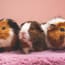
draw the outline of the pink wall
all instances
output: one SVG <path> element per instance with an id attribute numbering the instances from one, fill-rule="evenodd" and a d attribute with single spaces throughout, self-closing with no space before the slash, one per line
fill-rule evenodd
<path id="1" fill-rule="evenodd" d="M 36 20 L 40 22 L 43 22 L 48 20 L 52 18 L 53 17 L 57 16 L 61 16 L 65 17 L 65 0 L 0 0 L 0 18 L 11 18 L 15 20 L 19 23 L 30 20 Z"/>

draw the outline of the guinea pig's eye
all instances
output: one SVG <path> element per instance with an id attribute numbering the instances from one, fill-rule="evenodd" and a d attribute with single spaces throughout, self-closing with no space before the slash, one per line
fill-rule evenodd
<path id="1" fill-rule="evenodd" d="M 2 30 L 5 30 L 6 28 L 7 27 L 2 27 Z"/>
<path id="2" fill-rule="evenodd" d="M 60 28 L 60 31 L 64 32 L 65 30 L 64 28 Z"/>

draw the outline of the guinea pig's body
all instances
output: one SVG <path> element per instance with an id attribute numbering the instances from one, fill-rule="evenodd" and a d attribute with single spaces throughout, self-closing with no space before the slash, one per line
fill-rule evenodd
<path id="1" fill-rule="evenodd" d="M 46 49 L 45 38 L 45 37 L 44 33 L 40 27 L 40 23 L 39 25 L 36 21 L 30 21 L 23 23 L 21 27 L 21 29 L 19 33 L 19 38 L 21 42 L 21 44 L 20 45 L 23 50 L 24 53 L 29 53 L 30 50 L 35 51 L 41 51 L 45 49 Z"/>
<path id="2" fill-rule="evenodd" d="M 17 36 L 19 29 L 18 25 L 12 20 L 10 19 L 1 19 L 0 22 L 0 51 L 8 51 L 12 50 L 16 48 L 17 40 L 18 36 Z"/>

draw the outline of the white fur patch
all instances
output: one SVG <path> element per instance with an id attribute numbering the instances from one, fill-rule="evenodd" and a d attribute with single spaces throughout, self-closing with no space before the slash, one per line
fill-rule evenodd
<path id="1" fill-rule="evenodd" d="M 41 24 L 41 28 L 44 32 L 46 36 L 47 34 L 47 29 L 49 25 L 47 24 Z"/>
<path id="2" fill-rule="evenodd" d="M 25 23 L 21 28 L 21 29 L 19 33 L 19 38 L 22 39 L 22 35 L 20 34 L 25 33 L 25 38 L 28 39 L 30 38 L 29 32 L 28 32 L 31 25 L 31 23 Z"/>
<path id="3" fill-rule="evenodd" d="M 11 46 L 11 43 L 13 39 L 14 33 L 12 29 L 10 29 L 9 36 L 6 40 L 4 39 L 0 39 L 0 47 L 7 47 Z"/>
<path id="4" fill-rule="evenodd" d="M 55 24 L 61 22 L 65 22 L 65 19 L 64 18 L 56 17 L 58 18 L 54 18 L 48 21 L 48 24 Z"/>

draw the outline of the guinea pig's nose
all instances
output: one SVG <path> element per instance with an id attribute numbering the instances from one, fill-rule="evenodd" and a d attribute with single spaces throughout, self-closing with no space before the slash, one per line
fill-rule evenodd
<path id="1" fill-rule="evenodd" d="M 60 31 L 65 32 L 65 29 L 64 28 L 60 28 Z"/>

